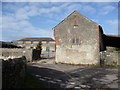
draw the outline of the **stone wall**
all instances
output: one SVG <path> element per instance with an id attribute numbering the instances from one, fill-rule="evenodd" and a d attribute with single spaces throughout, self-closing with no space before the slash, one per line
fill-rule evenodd
<path id="1" fill-rule="evenodd" d="M 33 50 L 31 49 L 28 50 L 28 49 L 14 48 L 0 48 L 0 52 L 3 52 L 1 54 L 3 55 L 0 55 L 0 59 L 2 59 L 6 60 L 10 58 L 14 59 L 12 58 L 18 58 L 24 56 L 26 57 L 27 61 L 32 61 L 32 54 Z"/>
<path id="2" fill-rule="evenodd" d="M 53 27 L 54 33 L 56 44 L 56 57 L 55 62 L 58 63 L 78 64 L 85 64 L 83 65 L 92 64 L 99 64 L 100 59 L 99 56 L 100 43 L 99 30 L 99 26 L 95 23 L 78 13 L 76 12 L 74 12 L 63 21 L 54 28 Z M 72 42 L 74 40 L 77 39 L 79 40 L 77 44 Z M 78 24 L 77 26 L 74 25 L 75 21 L 79 23 Z"/>
<path id="3" fill-rule="evenodd" d="M 119 59 L 120 55 L 120 51 L 115 51 L 113 52 L 106 52 L 105 63 L 107 65 L 120 65 L 120 57 Z"/>
<path id="4" fill-rule="evenodd" d="M 26 58 L 25 57 L 21 57 L 21 58 L 10 59 L 6 60 L 2 60 L 2 86 L 3 90 L 5 88 L 20 88 L 22 85 L 24 81 L 25 74 L 26 68 Z"/>
<path id="5" fill-rule="evenodd" d="M 114 65 L 115 66 L 120 65 L 120 58 L 119 60 L 120 56 L 120 51 L 111 51 L 113 52 L 109 51 L 105 52 L 107 51 L 103 52 L 101 52 L 101 64 L 104 65 Z"/>
<path id="6" fill-rule="evenodd" d="M 19 48 L 0 48 L 0 52 L 2 52 L 0 56 L 0 59 L 2 59 L 6 60 L 10 58 L 14 59 L 12 58 L 18 58 L 24 56 L 26 57 L 27 61 L 31 61 L 30 62 L 33 60 L 40 59 L 40 54 L 41 54 L 40 50 L 35 49 L 31 49 Z"/>
<path id="7" fill-rule="evenodd" d="M 46 58 L 52 58 L 50 59 L 55 58 L 55 52 L 49 51 L 51 52 L 45 52 L 47 51 L 41 53 L 41 58 L 45 59 Z"/>

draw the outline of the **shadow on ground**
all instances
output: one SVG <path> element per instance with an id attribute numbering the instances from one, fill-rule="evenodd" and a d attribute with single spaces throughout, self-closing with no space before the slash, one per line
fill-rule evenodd
<path id="1" fill-rule="evenodd" d="M 55 70 L 41 67 L 37 68 L 39 67 L 29 66 L 28 65 L 27 70 L 28 72 L 34 75 L 39 79 L 41 85 L 42 83 L 43 87 L 48 88 L 64 88 L 65 87 L 65 83 L 68 82 L 66 81 L 70 79 L 66 74 L 60 71 Z"/>
<path id="2" fill-rule="evenodd" d="M 47 68 L 45 67 L 28 65 L 27 67 L 27 71 L 32 74 L 36 76 L 39 80 L 40 84 L 44 85 L 43 86 L 43 87 L 48 88 L 72 88 L 79 89 L 86 88 L 84 89 L 92 88 L 92 90 L 98 88 L 109 88 L 109 90 L 113 90 L 113 88 L 118 88 L 118 69 L 116 68 L 107 68 L 101 67 L 103 68 L 99 67 L 84 67 L 69 71 L 63 71 L 63 72 L 59 70 Z"/>

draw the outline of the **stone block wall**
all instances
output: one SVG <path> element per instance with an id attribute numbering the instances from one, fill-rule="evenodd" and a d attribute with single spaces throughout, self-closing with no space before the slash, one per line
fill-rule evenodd
<path id="1" fill-rule="evenodd" d="M 106 52 L 105 63 L 107 65 L 120 65 L 120 57 L 119 59 L 120 55 L 120 52 L 119 51 L 116 51 L 112 52 Z"/>
<path id="2" fill-rule="evenodd" d="M 26 58 L 25 57 L 21 57 L 21 58 L 10 59 L 6 60 L 2 60 L 2 89 L 9 88 L 20 88 L 22 85 L 24 81 L 25 74 L 26 68 Z"/>
<path id="3" fill-rule="evenodd" d="M 99 56 L 100 44 L 100 39 L 99 35 L 100 35 L 99 25 L 98 25 L 82 15 L 75 11 L 71 14 L 65 19 L 63 21 L 53 28 L 54 32 L 54 35 L 56 43 L 56 57 L 55 62 L 58 63 L 76 64 L 83 65 L 94 65 L 92 64 L 98 65 L 100 60 Z M 74 23 L 77 22 L 77 25 Z"/>
<path id="4" fill-rule="evenodd" d="M 33 50 L 32 49 L 28 49 L 14 48 L 0 48 L 0 52 L 2 52 L 0 56 L 0 59 L 2 59 L 6 60 L 10 58 L 13 59 L 14 58 L 18 58 L 24 56 L 26 57 L 27 61 L 32 61 L 32 56 Z"/>
<path id="5" fill-rule="evenodd" d="M 45 51 L 41 53 L 41 58 L 55 58 L 55 52 L 49 51 L 51 52 L 47 52 Z"/>
<path id="6" fill-rule="evenodd" d="M 115 66 L 120 65 L 120 51 L 108 51 L 106 52 L 102 52 L 100 53 L 101 57 L 101 58 L 100 61 L 101 59 L 101 64 L 104 65 L 114 65 Z"/>

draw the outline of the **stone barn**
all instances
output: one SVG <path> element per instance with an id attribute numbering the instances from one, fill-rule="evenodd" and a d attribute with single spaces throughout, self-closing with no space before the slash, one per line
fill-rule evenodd
<path id="1" fill-rule="evenodd" d="M 106 49 L 103 41 L 103 31 L 101 27 L 97 24 L 79 13 L 76 11 L 75 11 L 72 13 L 66 18 L 56 26 L 53 28 L 54 32 L 54 34 L 56 45 L 56 57 L 55 62 L 58 63 L 76 64 L 85 65 L 90 65 L 94 64 L 95 65 L 100 64 L 100 51 L 102 51 Z"/>
<path id="2" fill-rule="evenodd" d="M 42 45 L 42 52 L 45 52 L 47 48 L 49 48 L 51 52 L 52 51 L 55 51 L 55 43 L 54 39 L 53 39 L 50 37 L 35 37 L 37 38 L 33 37 L 29 38 L 28 36 L 28 38 L 24 38 L 16 41 L 16 45 L 27 49 L 36 49 L 36 47 L 40 42 Z"/>

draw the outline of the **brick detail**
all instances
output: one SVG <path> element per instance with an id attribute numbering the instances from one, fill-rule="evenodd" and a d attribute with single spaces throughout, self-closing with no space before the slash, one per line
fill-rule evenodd
<path id="1" fill-rule="evenodd" d="M 77 15 L 73 20 L 72 18 L 72 25 L 76 25 L 76 26 L 80 25 L 80 22 Z M 73 23 L 76 21 L 76 24 Z"/>
<path id="2" fill-rule="evenodd" d="M 56 37 L 56 30 L 54 28 L 54 37 Z"/>
<path id="3" fill-rule="evenodd" d="M 72 38 L 81 38 L 79 37 L 75 36 L 77 37 L 69 37 Z"/>
<path id="4" fill-rule="evenodd" d="M 100 35 L 98 34 L 100 34 L 99 30 L 99 26 L 97 26 L 96 29 L 97 38 L 98 46 L 98 50 L 100 53 Z"/>
<path id="5" fill-rule="evenodd" d="M 81 38 L 79 37 L 68 37 L 71 38 L 70 43 L 72 43 L 72 39 L 80 39 L 80 43 L 79 44 L 83 43 L 82 42 Z"/>
<path id="6" fill-rule="evenodd" d="M 60 45 L 59 37 L 55 37 L 56 46 L 59 45 Z"/>

